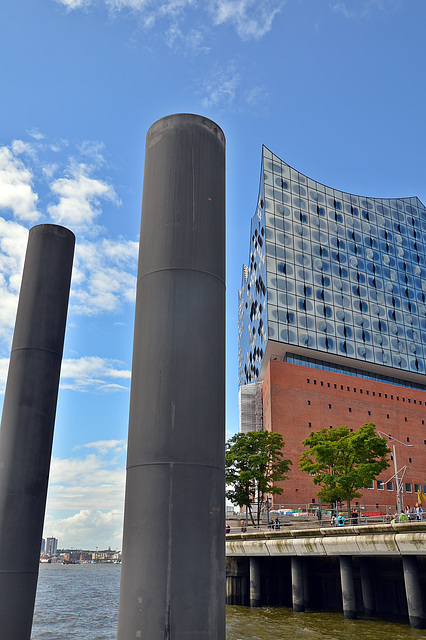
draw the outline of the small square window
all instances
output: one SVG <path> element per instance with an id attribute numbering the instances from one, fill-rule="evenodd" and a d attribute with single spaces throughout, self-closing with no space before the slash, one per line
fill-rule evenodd
<path id="1" fill-rule="evenodd" d="M 363 392 L 362 388 L 361 390 L 360 388 L 360 394 L 364 393 Z"/>
<path id="2" fill-rule="evenodd" d="M 308 427 L 311 428 L 312 424 L 311 426 L 311 422 L 308 422 Z"/>
<path id="3" fill-rule="evenodd" d="M 388 415 L 387 413 L 386 418 L 389 419 L 389 414 Z"/>
<path id="4" fill-rule="evenodd" d="M 408 436 L 406 440 L 407 440 L 408 443 L 410 440 L 410 439 Z"/>
<path id="5" fill-rule="evenodd" d="M 308 377 L 307 379 L 307 383 L 309 384 L 310 383 L 310 379 Z"/>
<path id="6" fill-rule="evenodd" d="M 387 398 L 387 394 L 384 394 L 384 397 Z"/>
<path id="7" fill-rule="evenodd" d="M 392 481 L 388 481 L 386 484 L 387 491 L 393 491 L 393 483 Z"/>
<path id="8" fill-rule="evenodd" d="M 375 392 L 373 390 L 372 395 L 375 396 Z"/>
<path id="9" fill-rule="evenodd" d="M 330 383 L 328 381 L 327 385 L 328 389 L 330 387 Z"/>
<path id="10" fill-rule="evenodd" d="M 405 422 L 407 422 L 407 417 L 404 418 Z"/>
<path id="11" fill-rule="evenodd" d="M 316 380 L 313 380 L 314 385 L 316 385 Z"/>
<path id="12" fill-rule="evenodd" d="M 378 393 L 378 397 L 381 397 L 381 393 Z"/>
<path id="13" fill-rule="evenodd" d="M 331 409 L 331 404 L 328 404 L 328 408 Z"/>
<path id="14" fill-rule="evenodd" d="M 311 404 L 309 399 L 307 402 L 308 406 L 309 405 Z"/>
<path id="15" fill-rule="evenodd" d="M 424 425 L 424 420 L 422 420 L 422 425 Z"/>
<path id="16" fill-rule="evenodd" d="M 374 480 L 371 480 L 370 484 L 365 488 L 369 489 L 374 489 Z"/>
<path id="17" fill-rule="evenodd" d="M 350 391 L 350 387 L 347 387 L 347 391 Z"/>
<path id="18" fill-rule="evenodd" d="M 393 395 L 391 395 L 391 399 L 393 400 Z"/>
<path id="19" fill-rule="evenodd" d="M 337 385 L 335 383 L 334 385 L 334 389 L 337 389 Z"/>
<path id="20" fill-rule="evenodd" d="M 410 483 L 405 483 L 405 487 L 406 493 L 412 493 L 412 484 Z"/>
<path id="21" fill-rule="evenodd" d="M 349 407 L 348 410 L 350 412 L 353 410 Z"/>
<path id="22" fill-rule="evenodd" d="M 356 388 L 354 388 L 353 391 L 356 392 Z"/>
<path id="23" fill-rule="evenodd" d="M 415 484 L 414 487 L 415 492 L 421 491 L 421 485 L 419 484 Z"/>
<path id="24" fill-rule="evenodd" d="M 343 385 L 341 385 L 341 390 L 343 390 Z"/>
<path id="25" fill-rule="evenodd" d="M 320 385 L 323 386 L 323 381 L 322 382 L 321 380 Z"/>
<path id="26" fill-rule="evenodd" d="M 370 416 L 371 416 L 371 412 L 369 409 L 368 414 Z"/>
<path id="27" fill-rule="evenodd" d="M 412 463 L 412 460 L 410 456 L 409 461 L 409 463 Z"/>
<path id="28" fill-rule="evenodd" d="M 369 390 L 366 390 L 366 394 L 369 395 Z"/>
<path id="29" fill-rule="evenodd" d="M 384 490 L 384 482 L 380 480 L 377 480 L 377 489 L 380 490 Z"/>

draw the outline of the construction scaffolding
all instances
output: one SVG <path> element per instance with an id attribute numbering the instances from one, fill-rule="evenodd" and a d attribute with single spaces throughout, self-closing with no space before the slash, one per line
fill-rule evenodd
<path id="1" fill-rule="evenodd" d="M 256 382 L 246 385 L 242 385 L 239 390 L 239 433 L 246 433 L 250 431 L 263 430 L 262 386 L 262 382 Z"/>

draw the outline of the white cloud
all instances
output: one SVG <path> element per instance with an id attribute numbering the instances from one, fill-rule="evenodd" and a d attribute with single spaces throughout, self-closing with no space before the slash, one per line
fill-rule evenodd
<path id="1" fill-rule="evenodd" d="M 77 244 L 71 296 L 71 308 L 77 313 L 83 315 L 94 315 L 105 312 L 117 312 L 125 304 L 134 302 L 136 290 L 136 283 L 138 243 L 134 241 L 102 239 L 96 242 Z"/>
<path id="2" fill-rule="evenodd" d="M 88 392 L 106 392 L 128 390 L 129 385 L 125 383 L 131 379 L 131 371 L 122 367 L 123 363 L 113 359 L 108 359 L 97 356 L 87 356 L 79 358 L 64 358 L 62 362 L 60 386 L 63 389 Z"/>
<path id="3" fill-rule="evenodd" d="M 9 363 L 9 358 L 0 358 L 0 393 L 3 393 L 5 388 Z"/>
<path id="4" fill-rule="evenodd" d="M 0 147 L 0 209 L 10 209 L 16 219 L 31 223 L 35 222 L 39 219 L 40 215 L 36 207 L 38 196 L 33 190 L 33 173 L 19 158 L 15 157 L 13 150 L 5 146 Z M 15 153 L 18 148 L 18 141 L 15 141 Z"/>
<path id="5" fill-rule="evenodd" d="M 9 348 L 14 326 L 23 266 L 28 236 L 28 230 L 21 225 L 15 222 L 6 220 L 0 217 L 0 298 L 1 302 L 0 307 L 0 339 L 4 340 Z"/>
<path id="6" fill-rule="evenodd" d="M 101 550 L 111 549 L 119 551 L 122 545 L 123 511 L 119 510 L 102 511 L 98 509 L 82 510 L 71 516 L 64 518 L 57 518 L 47 515 L 45 519 L 45 526 L 43 538 L 54 537 L 58 539 L 59 548 L 68 548 L 88 550 L 95 550 L 97 546 Z"/>
<path id="7" fill-rule="evenodd" d="M 228 24 L 234 27 L 242 40 L 259 39 L 271 29 L 274 18 L 286 4 L 287 0 L 264 0 L 260 3 L 256 0 L 206 0 L 202 2 L 195 0 L 163 0 L 159 2 L 155 0 L 97 0 L 56 0 L 69 10 L 86 8 L 93 4 L 103 4 L 111 13 L 130 12 L 141 17 L 143 25 L 147 28 L 152 28 L 157 21 L 163 19 L 169 20 L 172 26 L 167 37 L 169 44 L 179 33 L 179 29 L 175 29 L 186 19 L 189 10 L 200 7 L 208 12 L 212 19 L 215 26 Z M 198 44 L 199 31 L 196 31 L 191 37 L 195 36 Z"/>
<path id="8" fill-rule="evenodd" d="M 218 69 L 212 72 L 209 78 L 202 89 L 204 96 L 201 100 L 201 103 L 204 108 L 208 108 L 222 104 L 230 107 L 235 101 L 237 96 L 237 92 L 241 84 L 241 79 L 235 63 L 230 63 L 226 69 Z"/>
<path id="9" fill-rule="evenodd" d="M 51 536 L 58 538 L 60 547 L 90 548 L 111 546 L 117 548 L 121 547 L 125 478 L 125 464 L 124 460 L 125 442 L 112 440 L 84 444 L 80 447 L 95 449 L 96 453 L 91 453 L 83 457 L 76 457 L 63 459 L 53 458 L 51 466 L 44 532 L 44 537 Z"/>
<path id="10" fill-rule="evenodd" d="M 282 9 L 286 5 L 286 0 L 263 0 L 261 3 L 256 0 L 211 0 L 210 5 L 210 10 L 216 25 L 227 24 L 233 25 L 242 40 L 258 39 L 265 35 L 272 27 L 272 23 L 275 17 Z"/>
<path id="11" fill-rule="evenodd" d="M 126 450 L 127 444 L 126 440 L 101 440 L 88 443 L 81 445 L 77 445 L 75 448 L 76 450 L 82 448 L 94 449 L 96 451 L 101 455 L 105 455 L 110 452 L 117 452 L 121 451 Z"/>
<path id="12" fill-rule="evenodd" d="M 346 1 L 338 0 L 333 2 L 329 5 L 333 11 L 340 14 L 347 19 L 361 19 L 370 17 L 376 10 L 383 13 L 400 9 L 404 6 L 401 0 L 376 0 L 364 0 L 363 2 L 359 2 L 359 0 L 348 0 Z"/>
<path id="13" fill-rule="evenodd" d="M 68 226 L 75 231 L 90 231 L 96 218 L 101 214 L 100 204 L 101 200 L 108 200 L 120 204 L 114 188 L 104 180 L 94 178 L 90 176 L 92 169 L 88 164 L 72 162 L 65 177 L 59 178 L 51 184 L 51 191 L 59 197 L 59 204 L 48 206 L 48 211 L 54 222 Z"/>

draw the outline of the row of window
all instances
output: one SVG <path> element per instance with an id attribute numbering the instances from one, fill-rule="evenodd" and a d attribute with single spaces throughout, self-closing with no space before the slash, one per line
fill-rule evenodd
<path id="1" fill-rule="evenodd" d="M 379 480 L 376 481 L 376 487 L 375 485 L 375 480 L 371 480 L 371 485 L 366 488 L 371 489 L 384 490 L 385 488 L 389 491 L 394 491 L 394 482 L 390 481 L 385 483 L 383 481 Z M 419 491 L 426 493 L 426 484 L 421 485 L 421 484 L 414 483 L 414 493 L 417 493 Z M 413 484 L 406 482 L 405 485 L 405 493 L 413 493 Z M 421 490 L 423 485 L 423 491 Z"/>
<path id="2" fill-rule="evenodd" d="M 374 398 L 376 395 L 381 398 L 382 396 L 386 399 L 397 400 L 395 401 L 400 401 L 400 396 L 391 394 L 384 393 L 372 391 L 371 394 Z M 421 400 L 412 399 L 403 397 L 401 397 L 402 402 L 406 402 L 416 404 L 423 406 L 423 403 L 426 407 L 426 401 L 424 404 Z M 338 385 L 335 383 L 331 386 L 331 382 L 327 382 L 326 385 L 328 388 L 332 388 L 336 389 L 340 386 L 340 390 L 344 390 L 345 386 L 344 385 Z M 364 389 L 353 387 L 353 392 L 357 394 L 357 390 L 361 394 L 365 393 L 366 395 L 370 395 L 370 391 Z M 346 390 L 350 392 L 352 387 L 346 385 Z M 311 378 L 306 379 L 307 384 L 311 384 Z M 312 380 L 313 385 L 317 385 L 317 379 Z M 320 380 L 320 386 L 324 386 L 324 382 Z M 421 422 L 424 424 L 424 421 Z"/>

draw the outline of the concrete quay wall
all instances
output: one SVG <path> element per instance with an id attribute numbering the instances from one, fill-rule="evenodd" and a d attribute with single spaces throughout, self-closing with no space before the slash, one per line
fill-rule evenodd
<path id="1" fill-rule="evenodd" d="M 295 530 L 251 532 L 226 535 L 226 584 L 227 604 L 249 606 L 288 606 L 298 613 L 307 609 L 321 610 L 326 609 L 343 611 L 344 618 L 355 619 L 359 614 L 405 620 L 414 628 L 426 628 L 426 522 L 382 524 Z"/>
<path id="2" fill-rule="evenodd" d="M 426 555 L 426 522 L 408 522 L 410 523 L 380 524 L 295 530 L 251 532 L 226 535 L 226 557 L 248 556 L 338 556 L 342 555 L 361 556 L 375 556 L 388 555 L 392 556 L 413 555 Z"/>

